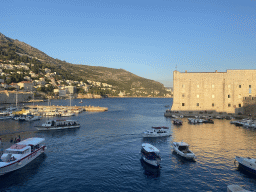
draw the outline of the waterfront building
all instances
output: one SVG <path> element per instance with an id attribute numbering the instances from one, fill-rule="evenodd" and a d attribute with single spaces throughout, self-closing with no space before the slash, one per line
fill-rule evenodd
<path id="1" fill-rule="evenodd" d="M 219 71 L 211 72 L 186 72 L 173 71 L 173 89 L 174 93 L 172 111 L 213 111 L 221 113 L 223 112 L 228 113 L 244 113 L 243 106 L 244 97 L 252 97 L 256 96 L 256 70 L 228 70 L 225 72 L 217 72 Z"/>

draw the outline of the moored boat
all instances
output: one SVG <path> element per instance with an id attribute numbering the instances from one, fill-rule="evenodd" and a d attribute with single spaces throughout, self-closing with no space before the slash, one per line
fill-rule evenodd
<path id="1" fill-rule="evenodd" d="M 36 130 L 51 130 L 64 129 L 75 128 L 79 128 L 80 126 L 80 124 L 75 120 L 49 120 L 47 121 L 40 126 L 34 126 L 38 129 Z"/>
<path id="2" fill-rule="evenodd" d="M 27 115 L 25 119 L 25 121 L 36 121 L 41 119 L 41 116 Z"/>
<path id="3" fill-rule="evenodd" d="M 246 171 L 256 175 L 256 159 L 255 159 L 248 157 L 242 157 L 236 156 L 235 159 L 235 163 L 237 162 L 239 163 L 238 167 L 244 169 Z"/>
<path id="4" fill-rule="evenodd" d="M 160 155 L 160 151 L 154 146 L 148 143 L 143 143 L 142 145 L 141 152 L 141 156 L 142 160 L 148 164 L 153 166 L 155 167 L 159 167 L 160 165 L 161 159 Z"/>
<path id="5" fill-rule="evenodd" d="M 161 126 L 159 127 L 152 127 L 152 130 L 148 130 L 144 132 L 142 136 L 145 137 L 160 137 L 171 136 L 171 134 L 169 128 L 170 127 Z"/>
<path id="6" fill-rule="evenodd" d="M 19 169 L 23 167 L 29 163 L 45 151 L 46 147 L 43 143 L 46 140 L 43 138 L 39 138 L 33 137 L 35 138 L 29 138 L 13 145 L 9 148 L 5 150 L 5 151 L 1 157 L 0 168 L 0 175 L 3 175 L 9 172 Z"/>
<path id="7" fill-rule="evenodd" d="M 189 160 L 195 160 L 196 157 L 194 153 L 189 149 L 189 145 L 186 143 L 182 141 L 183 142 L 173 142 L 173 148 L 176 153 L 182 157 L 183 157 Z"/>
<path id="8" fill-rule="evenodd" d="M 182 125 L 183 123 L 181 120 L 177 119 L 173 119 L 173 124 L 176 125 Z"/>

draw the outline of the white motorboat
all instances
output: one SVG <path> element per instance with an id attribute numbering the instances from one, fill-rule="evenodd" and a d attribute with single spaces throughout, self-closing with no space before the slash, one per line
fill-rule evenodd
<path id="1" fill-rule="evenodd" d="M 160 126 L 162 127 L 152 127 L 152 130 L 148 130 L 143 133 L 143 137 L 160 137 L 171 136 L 171 134 L 169 128 L 164 126 Z"/>
<path id="2" fill-rule="evenodd" d="M 154 166 L 155 167 L 159 167 L 160 165 L 161 159 L 160 154 L 160 152 L 157 148 L 152 145 L 148 143 L 143 143 L 142 146 L 141 152 L 141 156 L 142 160 L 143 160 L 150 165 Z"/>
<path id="3" fill-rule="evenodd" d="M 190 150 L 189 149 L 189 145 L 186 143 L 182 141 L 183 142 L 173 142 L 173 148 L 176 153 L 182 157 L 183 157 L 189 160 L 195 160 L 196 157 L 194 153 Z"/>
<path id="4" fill-rule="evenodd" d="M 238 167 L 243 169 L 251 173 L 256 175 L 256 159 L 255 159 L 248 157 L 242 157 L 236 156 L 235 159 L 235 163 L 237 162 L 239 163 Z"/>
<path id="5" fill-rule="evenodd" d="M 0 168 L 0 175 L 3 175 L 12 171 L 19 169 L 23 167 L 29 163 L 45 151 L 46 147 L 43 143 L 46 140 L 43 138 L 37 138 L 33 137 L 35 138 L 29 138 L 13 145 L 9 148 L 5 150 L 5 151 L 1 157 Z"/>
<path id="6" fill-rule="evenodd" d="M 75 128 L 79 128 L 80 126 L 80 124 L 75 120 L 48 120 L 48 121 L 44 123 L 40 126 L 34 126 L 38 129 L 36 130 L 51 130 L 64 129 Z"/>
<path id="7" fill-rule="evenodd" d="M 26 115 L 25 121 L 36 121 L 41 119 L 41 116 L 28 115 L 27 117 Z"/>

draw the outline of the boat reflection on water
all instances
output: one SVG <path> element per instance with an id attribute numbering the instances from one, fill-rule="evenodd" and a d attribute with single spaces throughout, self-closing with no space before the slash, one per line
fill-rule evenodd
<path id="1" fill-rule="evenodd" d="M 160 176 L 160 168 L 158 168 L 151 166 L 143 161 L 142 157 L 140 160 L 142 166 L 144 170 L 144 174 L 148 177 L 156 178 Z"/>
<path id="2" fill-rule="evenodd" d="M 142 141 L 144 143 L 150 143 L 154 145 L 157 144 L 162 143 L 166 143 L 169 139 L 170 141 L 169 137 L 154 137 L 156 138 L 150 137 L 152 138 L 143 138 Z"/>
<path id="3" fill-rule="evenodd" d="M 37 131 L 41 134 L 45 136 L 57 137 L 68 136 L 66 135 L 71 135 L 75 136 L 76 135 L 78 130 L 76 129 L 65 129 L 61 130 L 55 130 L 47 131 L 41 132 L 43 131 Z"/>

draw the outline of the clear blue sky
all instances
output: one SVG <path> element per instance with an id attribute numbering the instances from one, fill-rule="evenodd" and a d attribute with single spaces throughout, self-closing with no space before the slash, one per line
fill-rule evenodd
<path id="1" fill-rule="evenodd" d="M 182 72 L 212 72 L 216 70 L 224 72 L 228 69 L 255 69 L 256 63 L 256 0 L 251 0 L 2 0 L 0 6 L 0 32 L 9 37 L 27 43 L 54 58 L 77 64 L 82 64 L 94 66 L 103 66 L 113 68 L 122 68 L 139 76 L 158 81 L 167 86 L 172 86 L 172 74 L 175 69 Z"/>

